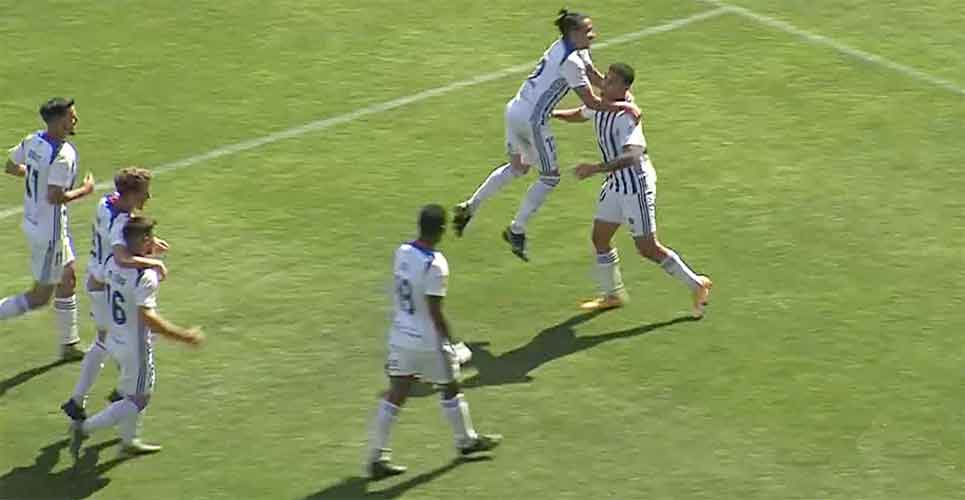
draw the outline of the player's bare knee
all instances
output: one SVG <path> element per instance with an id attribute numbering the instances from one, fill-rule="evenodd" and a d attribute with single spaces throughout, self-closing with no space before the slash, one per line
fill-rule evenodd
<path id="1" fill-rule="evenodd" d="M 522 176 L 527 174 L 531 166 L 523 162 L 521 156 L 515 155 L 510 158 L 511 171 L 518 177 Z"/>
<path id="2" fill-rule="evenodd" d="M 65 269 L 61 282 L 56 286 L 56 293 L 57 297 L 65 298 L 74 295 L 76 287 L 76 277 L 71 266 Z"/>
<path id="3" fill-rule="evenodd" d="M 43 307 L 49 304 L 51 300 L 54 291 L 54 287 L 49 285 L 35 285 L 35 287 L 26 293 L 25 296 L 27 300 L 28 306 L 31 310 Z"/>
<path id="4" fill-rule="evenodd" d="M 150 394 L 137 394 L 131 395 L 126 397 L 137 406 L 139 412 L 143 411 L 147 407 L 150 400 Z"/>
<path id="5" fill-rule="evenodd" d="M 666 253 L 657 240 L 655 236 L 636 238 L 635 241 L 637 249 L 641 256 L 655 262 L 661 262 L 666 255 Z"/>

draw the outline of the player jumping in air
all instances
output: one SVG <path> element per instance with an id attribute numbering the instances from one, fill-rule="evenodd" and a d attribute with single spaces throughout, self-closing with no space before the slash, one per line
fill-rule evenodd
<path id="1" fill-rule="evenodd" d="M 601 88 L 603 77 L 591 62 L 589 49 L 596 36 L 590 16 L 562 9 L 554 23 L 562 36 L 548 48 L 532 73 L 521 86 L 516 95 L 506 106 L 505 117 L 506 140 L 509 162 L 495 169 L 470 198 L 455 207 L 453 221 L 457 236 L 461 236 L 466 227 L 483 202 L 516 178 L 526 174 L 533 162 L 538 162 L 539 179 L 529 189 L 512 223 L 503 231 L 502 236 L 510 245 L 512 252 L 524 261 L 528 261 L 525 232 L 528 222 L 560 181 L 556 145 L 549 122 L 551 112 L 572 88 L 588 109 L 609 112 L 624 112 L 635 118 L 639 118 L 640 110 L 630 102 L 605 102 L 593 92 L 591 85 Z"/>
<path id="2" fill-rule="evenodd" d="M 603 155 L 603 162 L 596 164 L 580 164 L 575 169 L 576 176 L 581 180 L 598 173 L 607 173 L 599 198 L 592 233 L 592 241 L 596 251 L 596 274 L 602 293 L 601 297 L 583 304 L 582 308 L 587 310 L 608 309 L 622 306 L 628 297 L 620 274 L 617 250 L 611 246 L 612 237 L 621 224 L 627 223 L 639 253 L 644 257 L 660 265 L 663 270 L 683 283 L 693 292 L 693 317 L 702 317 L 713 284 L 708 277 L 696 274 L 675 251 L 661 244 L 657 238 L 655 212 L 656 172 L 647 154 L 647 146 L 641 121 L 622 112 L 601 112 L 583 107 L 575 109 L 553 111 L 553 117 L 567 122 L 579 122 L 593 120 L 599 148 Z M 603 86 L 604 98 L 609 101 L 620 101 L 630 98 L 630 88 L 634 80 L 634 71 L 629 65 L 615 64 L 609 68 Z"/>

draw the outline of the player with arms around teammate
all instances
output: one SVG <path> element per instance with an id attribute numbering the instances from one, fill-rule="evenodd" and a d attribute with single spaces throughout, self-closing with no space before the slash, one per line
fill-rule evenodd
<path id="1" fill-rule="evenodd" d="M 151 171 L 142 168 L 128 167 L 119 171 L 114 177 L 116 192 L 103 196 L 98 202 L 92 227 L 92 241 L 86 286 L 91 303 L 93 317 L 97 331 L 95 341 L 87 351 L 82 362 L 80 375 L 71 398 L 60 407 L 73 420 L 82 420 L 87 417 L 84 409 L 86 397 L 103 366 L 103 361 L 107 355 L 106 338 L 109 327 L 111 310 L 106 298 L 105 265 L 108 259 L 115 257 L 115 261 L 123 267 L 154 268 L 163 280 L 166 270 L 163 262 L 154 258 L 135 256 L 128 251 L 123 236 L 123 229 L 133 212 L 142 210 L 150 197 Z M 154 239 L 155 248 L 166 250 L 168 245 L 162 240 Z M 110 398 L 120 399 L 116 392 Z"/>
<path id="2" fill-rule="evenodd" d="M 596 36 L 590 16 L 562 9 L 555 23 L 562 36 L 548 48 L 532 73 L 522 85 L 514 98 L 507 104 L 505 113 L 507 150 L 510 161 L 494 170 L 470 198 L 455 207 L 453 222 L 457 235 L 461 236 L 463 231 L 483 202 L 516 178 L 526 174 L 533 162 L 538 162 L 539 179 L 529 189 L 511 225 L 504 230 L 502 236 L 510 245 L 512 252 L 524 261 L 528 261 L 525 232 L 529 220 L 543 204 L 551 191 L 559 184 L 560 176 L 557 160 L 557 148 L 549 123 L 550 113 L 572 88 L 588 109 L 610 112 L 624 111 L 636 119 L 641 113 L 631 102 L 606 102 L 593 93 L 591 85 L 601 88 L 603 78 L 590 59 L 589 49 Z"/>
<path id="3" fill-rule="evenodd" d="M 619 257 L 616 249 L 611 246 L 613 235 L 622 223 L 627 223 L 639 253 L 644 257 L 660 265 L 662 269 L 685 284 L 693 293 L 693 316 L 702 317 L 712 285 L 708 277 L 696 274 L 673 250 L 661 244 L 657 238 L 655 212 L 656 172 L 647 154 L 647 147 L 642 124 L 633 117 L 621 112 L 598 112 L 584 107 L 575 109 L 554 111 L 553 116 L 564 121 L 575 122 L 593 120 L 599 148 L 603 155 L 603 162 L 596 164 L 579 164 L 574 172 L 580 180 L 598 173 L 607 174 L 599 199 L 592 234 L 592 241 L 596 250 L 596 274 L 602 293 L 601 297 L 583 304 L 582 308 L 590 310 L 621 307 L 627 298 L 619 269 Z M 624 64 L 615 64 L 610 67 L 603 86 L 604 99 L 614 101 L 628 99 L 634 76 L 633 68 Z"/>
<path id="4" fill-rule="evenodd" d="M 442 311 L 443 300 L 446 295 L 449 272 L 447 260 L 435 247 L 441 240 L 445 230 L 446 218 L 445 210 L 439 205 L 428 205 L 421 210 L 419 221 L 419 239 L 402 245 L 396 251 L 394 265 L 395 293 L 395 311 L 389 337 L 389 350 L 386 367 L 390 385 L 373 421 L 366 455 L 365 472 L 368 477 L 376 479 L 403 473 L 406 469 L 391 462 L 387 446 L 391 430 L 416 378 L 442 386 L 441 405 L 445 417 L 452 427 L 458 452 L 465 455 L 491 450 L 501 442 L 501 435 L 479 435 L 473 427 L 467 403 L 464 399 L 458 382 L 459 366 L 451 341 L 450 327 Z"/>
<path id="5" fill-rule="evenodd" d="M 143 443 L 137 436 L 139 415 L 147 406 L 152 394 L 155 378 L 155 367 L 153 358 L 152 333 L 156 333 L 174 340 L 194 345 L 204 340 L 200 328 L 184 329 L 165 320 L 157 312 L 157 294 L 160 278 L 154 269 L 121 268 L 112 256 L 105 264 L 105 291 L 110 310 L 110 320 L 107 350 L 120 366 L 118 388 L 125 397 L 89 418 L 73 421 L 71 451 L 76 460 L 83 441 L 89 434 L 97 430 L 118 425 L 123 453 L 132 454 L 152 453 L 161 450 L 160 446 Z M 124 225 L 123 234 L 127 248 L 132 255 L 143 257 L 154 253 L 153 220 L 142 216 L 134 216 Z"/>
<path id="6" fill-rule="evenodd" d="M 72 99 L 52 98 L 40 107 L 40 114 L 46 125 L 45 130 L 28 135 L 17 145 L 10 149 L 5 170 L 7 174 L 25 178 L 23 229 L 30 245 L 32 271 L 35 282 L 30 290 L 18 295 L 0 298 L 0 320 L 13 318 L 44 306 L 55 296 L 54 306 L 60 337 L 60 357 L 65 360 L 79 359 L 84 353 L 79 344 L 73 246 L 70 237 L 67 205 L 92 193 L 94 189 L 94 179 L 88 172 L 79 188 L 74 188 L 78 170 L 78 151 L 66 139 L 75 133 L 78 116 Z"/>

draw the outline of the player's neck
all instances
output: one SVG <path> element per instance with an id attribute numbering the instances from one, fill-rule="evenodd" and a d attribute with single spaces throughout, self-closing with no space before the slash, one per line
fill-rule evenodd
<path id="1" fill-rule="evenodd" d="M 428 250 L 434 250 L 435 244 L 426 240 L 422 239 L 416 239 L 412 244 L 420 248 Z"/>
<path id="2" fill-rule="evenodd" d="M 126 199 L 121 195 L 114 204 L 116 208 L 124 212 L 134 212 L 134 203 L 131 201 Z"/>
<path id="3" fill-rule="evenodd" d="M 63 142 L 65 141 L 65 135 L 61 134 L 58 133 L 49 129 L 45 129 L 45 134 L 50 138 L 62 143 Z"/>

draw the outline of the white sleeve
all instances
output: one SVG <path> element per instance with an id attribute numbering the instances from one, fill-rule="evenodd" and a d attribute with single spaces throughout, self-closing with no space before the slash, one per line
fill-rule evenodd
<path id="1" fill-rule="evenodd" d="M 448 283 L 449 270 L 447 260 L 442 255 L 437 253 L 427 273 L 425 288 L 425 294 L 428 295 L 442 297 L 446 296 Z"/>
<path id="2" fill-rule="evenodd" d="M 135 299 L 137 306 L 141 307 L 152 308 L 157 308 L 157 292 L 159 284 L 157 273 L 153 270 L 147 270 L 142 273 L 139 278 L 135 290 Z"/>
<path id="3" fill-rule="evenodd" d="M 8 150 L 8 156 L 10 161 L 18 165 L 26 164 L 26 153 L 25 146 L 26 138 L 17 145 L 13 147 Z"/>
<path id="4" fill-rule="evenodd" d="M 73 181 L 68 160 L 59 155 L 58 157 L 50 166 L 48 177 L 48 185 L 61 187 L 65 189 L 69 189 Z"/>
<path id="5" fill-rule="evenodd" d="M 580 111 L 583 118 L 588 119 L 593 119 L 595 116 L 597 112 L 594 110 L 584 105 L 585 106 L 581 106 Z"/>
<path id="6" fill-rule="evenodd" d="M 620 128 L 620 136 L 622 139 L 621 147 L 632 146 L 646 147 L 646 145 L 641 123 L 634 121 L 632 117 L 625 113 L 620 115 L 620 122 L 618 125 Z"/>
<path id="7" fill-rule="evenodd" d="M 117 216 L 110 227 L 109 242 L 110 246 L 112 247 L 120 245 L 126 247 L 126 241 L 123 234 L 123 229 L 127 222 L 129 217 L 125 212 Z"/>
<path id="8" fill-rule="evenodd" d="M 570 88 L 577 88 L 591 85 L 586 72 L 586 64 L 582 57 L 576 51 L 567 57 L 562 64 L 560 71 L 562 75 L 566 80 Z"/>

